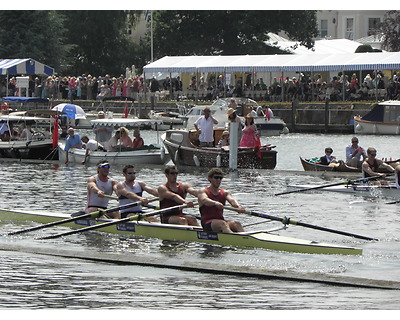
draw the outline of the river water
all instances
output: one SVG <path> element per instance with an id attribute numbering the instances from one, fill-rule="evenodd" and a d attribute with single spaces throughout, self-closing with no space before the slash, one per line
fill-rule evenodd
<path id="1" fill-rule="evenodd" d="M 51 310 L 65 309 L 160 310 L 229 310 L 233 309 L 270 310 L 396 310 L 400 309 L 400 295 L 398 290 L 371 289 L 314 283 L 265 279 L 140 266 L 124 265 L 42 255 L 29 252 L 29 248 L 45 248 L 50 253 L 60 248 L 78 252 L 112 253 L 116 255 L 166 259 L 173 263 L 205 263 L 227 266 L 257 267 L 285 272 L 315 273 L 381 280 L 400 280 L 400 204 L 389 205 L 385 199 L 371 200 L 349 195 L 322 192 L 300 193 L 278 196 L 273 195 L 286 190 L 285 183 L 312 184 L 328 184 L 343 181 L 346 177 L 324 174 L 304 173 L 298 156 L 308 157 L 323 156 L 325 147 L 330 146 L 339 159 L 343 159 L 345 147 L 350 143 L 352 135 L 289 134 L 280 137 L 262 138 L 262 142 L 274 143 L 278 152 L 278 164 L 275 170 L 242 170 L 227 174 L 222 183 L 245 208 L 281 217 L 286 216 L 298 221 L 377 238 L 380 242 L 369 242 L 292 225 L 279 233 L 287 236 L 359 247 L 364 249 L 363 256 L 315 255 L 280 252 L 265 250 L 211 246 L 195 243 L 175 243 L 152 239 L 138 239 L 92 232 L 46 241 L 34 240 L 35 236 L 62 232 L 69 229 L 60 226 L 41 230 L 31 234 L 10 237 L 4 236 L 6 232 L 27 227 L 10 222 L 0 224 L 0 245 L 11 250 L 0 250 L 0 310 L 42 309 Z M 1 209 L 23 209 L 74 212 L 84 208 L 86 199 L 86 178 L 96 172 L 96 168 L 79 165 L 12 163 L 7 162 L 0 168 L 2 176 Z M 359 136 L 360 144 L 366 148 L 372 145 L 378 149 L 378 157 L 399 158 L 398 136 Z M 138 167 L 138 178 L 155 187 L 165 182 L 161 167 Z M 197 189 L 207 185 L 206 171 L 193 170 L 179 174 L 179 180 L 189 182 Z M 244 226 L 263 221 L 255 217 L 226 212 L 228 218 L 240 220 Z M 154 142 L 156 135 L 153 131 L 141 131 L 146 143 Z M 110 176 L 122 180 L 121 167 L 111 167 Z M 247 230 L 269 228 L 268 223 L 247 226 Z M 13 245 L 27 246 L 24 252 L 12 250 Z M 349 178 L 361 178 L 358 174 Z M 118 205 L 112 199 L 110 205 Z"/>

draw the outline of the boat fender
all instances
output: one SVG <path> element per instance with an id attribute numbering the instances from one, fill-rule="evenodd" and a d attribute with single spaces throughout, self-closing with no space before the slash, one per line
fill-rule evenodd
<path id="1" fill-rule="evenodd" d="M 160 153 L 161 151 L 160 156 L 162 161 L 164 161 L 165 157 L 165 148 L 163 147 L 161 147 Z"/>
<path id="2" fill-rule="evenodd" d="M 288 134 L 289 132 L 289 130 L 287 126 L 286 125 L 283 129 L 282 133 L 284 134 Z"/>
<path id="3" fill-rule="evenodd" d="M 377 132 L 377 127 L 375 123 L 373 126 L 373 134 L 376 134 Z"/>
<path id="4" fill-rule="evenodd" d="M 400 126 L 397 126 L 396 131 L 396 135 L 399 135 L 400 133 Z"/>
<path id="5" fill-rule="evenodd" d="M 356 133 L 358 133 L 362 131 L 362 126 L 359 124 L 357 124 L 355 128 Z"/>
<path id="6" fill-rule="evenodd" d="M 200 162 L 197 156 L 195 155 L 193 155 L 193 160 L 197 167 L 199 167 L 200 166 Z"/>
<path id="7" fill-rule="evenodd" d="M 175 153 L 174 155 L 174 159 L 176 163 L 178 161 L 179 153 L 179 148 L 178 148 Z"/>
<path id="8" fill-rule="evenodd" d="M 216 167 L 220 167 L 221 165 L 221 156 L 219 153 L 216 158 Z"/>

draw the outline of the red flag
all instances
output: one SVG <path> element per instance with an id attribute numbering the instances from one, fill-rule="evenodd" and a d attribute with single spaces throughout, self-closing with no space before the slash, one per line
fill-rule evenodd
<path id="1" fill-rule="evenodd" d="M 268 122 L 270 119 L 270 112 L 269 108 L 267 108 L 265 114 L 266 118 L 267 116 Z"/>
<path id="2" fill-rule="evenodd" d="M 52 148 L 55 149 L 58 145 L 58 116 L 55 116 L 53 126 L 52 144 Z"/>

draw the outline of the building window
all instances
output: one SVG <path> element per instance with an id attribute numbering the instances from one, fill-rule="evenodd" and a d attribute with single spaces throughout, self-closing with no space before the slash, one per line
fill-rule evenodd
<path id="1" fill-rule="evenodd" d="M 373 35 L 375 32 L 377 28 L 381 21 L 380 18 L 369 18 L 368 21 L 368 36 Z"/>
<path id="2" fill-rule="evenodd" d="M 328 33 L 328 20 L 327 20 L 323 19 L 325 20 L 320 20 L 320 37 L 323 38 L 327 37 Z"/>
<path id="3" fill-rule="evenodd" d="M 346 31 L 345 38 L 351 40 L 355 39 L 354 38 L 354 19 L 352 18 L 347 18 L 346 21 Z"/>

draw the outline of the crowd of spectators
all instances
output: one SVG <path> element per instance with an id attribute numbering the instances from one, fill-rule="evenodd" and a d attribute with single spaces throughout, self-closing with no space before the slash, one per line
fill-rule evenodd
<path id="1" fill-rule="evenodd" d="M 123 75 L 117 78 L 108 75 L 95 77 L 84 74 L 80 76 L 51 76 L 41 79 L 38 77 L 30 77 L 29 86 L 29 96 L 36 97 L 54 99 L 83 100 L 91 100 L 102 99 L 106 97 L 117 96 L 121 96 L 137 98 L 137 94 L 143 90 L 143 79 L 140 77 L 126 77 Z M 18 96 L 18 89 L 16 86 L 16 78 L 12 77 L 9 81 L 8 86 L 8 96 Z M 1 94 L 5 97 L 7 84 L 3 81 L 1 85 Z"/>
<path id="2" fill-rule="evenodd" d="M 162 97 L 168 100 L 193 99 L 197 97 L 203 100 L 213 100 L 224 97 L 248 97 L 264 101 L 291 101 L 295 99 L 305 102 L 312 101 L 338 101 L 374 100 L 379 92 L 379 98 L 400 99 L 400 72 L 394 74 L 392 78 L 388 79 L 379 70 L 366 75 L 362 80 L 358 79 L 357 73 L 353 73 L 351 77 L 340 73 L 329 80 L 324 80 L 319 73 L 313 78 L 300 72 L 297 77 L 273 78 L 268 86 L 261 77 L 255 80 L 255 84 L 252 83 L 252 78 L 249 73 L 243 83 L 241 76 L 237 79 L 235 84 L 226 85 L 222 75 L 209 77 L 206 81 L 202 75 L 197 82 L 197 77 L 193 77 L 185 89 L 179 76 L 171 79 L 167 77 L 161 81 L 152 76 L 145 87 L 142 77 L 135 76 L 127 77 L 123 75 L 117 78 L 108 75 L 95 77 L 90 75 L 72 76 L 50 76 L 46 78 L 32 77 L 29 86 L 29 96 L 46 98 L 76 100 L 97 100 L 113 96 L 123 96 L 138 99 L 138 94 L 144 92 L 144 87 L 149 92 L 156 94 L 162 93 Z M 16 88 L 16 78 L 12 77 L 8 84 L 9 96 L 18 95 L 18 88 Z M 5 97 L 7 85 L 4 80 L 1 84 L 1 95 Z"/>

